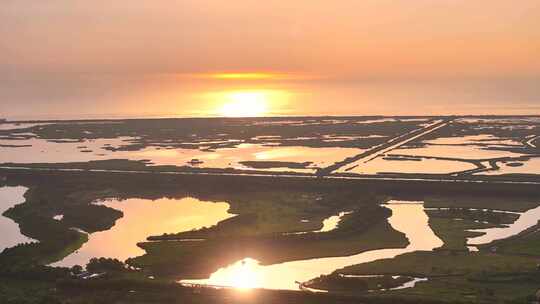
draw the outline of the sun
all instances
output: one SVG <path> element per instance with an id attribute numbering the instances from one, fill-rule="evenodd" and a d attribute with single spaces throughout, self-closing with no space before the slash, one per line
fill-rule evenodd
<path id="1" fill-rule="evenodd" d="M 207 110 L 204 110 L 208 115 L 226 117 L 258 117 L 276 115 L 287 112 L 287 106 L 291 98 L 291 92 L 281 89 L 269 89 L 251 88 L 249 89 L 240 89 L 204 92 L 201 96 L 202 100 L 207 104 Z"/>
<path id="2" fill-rule="evenodd" d="M 256 117 L 265 115 L 268 111 L 268 96 L 265 92 L 251 91 L 247 91 L 243 92 L 231 92 L 225 93 L 223 97 L 224 103 L 220 110 L 220 115 L 227 117 Z"/>

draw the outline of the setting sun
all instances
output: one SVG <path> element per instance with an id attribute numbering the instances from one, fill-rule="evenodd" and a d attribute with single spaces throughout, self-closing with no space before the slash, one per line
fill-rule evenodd
<path id="1" fill-rule="evenodd" d="M 225 102 L 220 111 L 222 116 L 231 117 L 248 117 L 261 116 L 267 113 L 268 103 L 268 96 L 263 92 L 233 92 L 225 95 Z"/>
<path id="2" fill-rule="evenodd" d="M 226 117 L 253 117 L 266 116 L 278 113 L 286 112 L 285 108 L 291 95 L 288 91 L 280 90 L 256 89 L 247 89 L 245 90 L 230 90 L 210 92 L 203 95 L 204 100 L 209 103 L 208 113 L 214 115 Z"/>

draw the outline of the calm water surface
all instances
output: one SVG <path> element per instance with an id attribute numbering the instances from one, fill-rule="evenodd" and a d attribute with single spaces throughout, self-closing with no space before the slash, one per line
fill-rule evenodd
<path id="1" fill-rule="evenodd" d="M 354 167 L 348 166 L 344 169 L 339 170 L 338 172 L 343 173 L 371 174 L 386 173 L 403 173 L 414 174 L 418 173 L 439 174 L 447 174 L 474 169 L 477 167 L 473 164 L 468 162 L 423 158 L 419 160 L 405 160 L 385 159 L 382 157 L 378 157 L 368 162 L 357 164 L 358 166 Z"/>
<path id="2" fill-rule="evenodd" d="M 115 225 L 110 230 L 89 234 L 89 240 L 79 250 L 59 262 L 53 264 L 53 266 L 62 266 L 85 265 L 92 257 L 107 257 L 122 260 L 144 254 L 143 250 L 136 246 L 137 242 L 145 241 L 148 236 L 187 231 L 212 226 L 223 220 L 235 215 L 228 213 L 229 204 L 224 202 L 207 202 L 198 200 L 194 198 L 174 199 L 163 199 L 154 200 L 130 199 L 122 201 L 114 200 L 109 200 L 98 203 L 123 212 L 123 217 L 116 221 Z"/>
<path id="3" fill-rule="evenodd" d="M 24 195 L 28 188 L 19 186 L 17 187 L 0 187 L 0 252 L 7 248 L 12 247 L 18 244 L 28 242 L 33 242 L 36 241 L 21 234 L 18 224 L 11 219 L 1 215 L 7 210 L 16 205 L 24 202 L 25 200 Z"/>
<path id="4" fill-rule="evenodd" d="M 314 173 L 317 167 L 324 167 L 360 153 L 365 150 L 354 148 L 343 148 L 327 147 L 315 148 L 299 146 L 274 146 L 242 143 L 233 148 L 222 148 L 211 151 L 195 149 L 169 148 L 150 146 L 137 151 L 111 151 L 104 148 L 109 147 L 117 148 L 128 143 L 135 138 L 129 137 L 122 137 L 113 139 L 100 139 L 66 142 L 58 143 L 36 138 L 20 140 L 0 140 L 0 145 L 5 145 L 0 151 L 0 162 L 25 163 L 50 163 L 83 162 L 95 160 L 125 159 L 134 160 L 147 160 L 154 165 L 163 165 L 186 166 L 191 160 L 197 159 L 203 162 L 195 167 L 208 168 L 220 168 L 253 169 L 240 163 L 244 161 L 274 161 L 303 163 L 308 161 L 314 163 L 307 168 L 270 168 L 257 170 L 273 171 L 277 172 L 290 171 L 308 173 Z M 10 147 L 14 145 L 18 147 Z"/>
<path id="5" fill-rule="evenodd" d="M 312 231 L 293 232 L 291 233 L 284 233 L 284 235 L 295 235 L 311 233 L 315 233 L 326 232 L 331 231 L 337 228 L 340 222 L 344 216 L 351 213 L 352 212 L 341 212 L 336 215 L 331 216 L 327 218 L 323 219 L 322 223 L 323 225 L 321 229 Z"/>
<path id="6" fill-rule="evenodd" d="M 470 231 L 485 233 L 477 237 L 468 238 L 467 243 L 470 245 L 476 245 L 487 244 L 493 241 L 503 239 L 517 234 L 537 224 L 540 219 L 540 206 L 529 210 L 521 214 L 519 218 L 515 222 L 511 224 L 506 227 L 499 228 L 475 229 Z"/>
<path id="7" fill-rule="evenodd" d="M 393 228 L 405 234 L 409 241 L 409 245 L 405 248 L 399 248 L 372 250 L 351 256 L 322 258 L 297 261 L 265 266 L 248 257 L 218 270 L 207 279 L 201 280 L 182 280 L 180 283 L 226 286 L 241 288 L 257 288 L 278 289 L 299 290 L 297 282 L 304 282 L 323 274 L 327 274 L 346 266 L 374 261 L 380 259 L 391 258 L 404 253 L 420 250 L 430 250 L 442 246 L 443 242 L 437 237 L 428 225 L 428 217 L 424 211 L 423 204 L 418 202 L 391 201 L 385 206 L 392 210 L 392 216 L 387 220 Z"/>
<path id="8" fill-rule="evenodd" d="M 507 157 L 516 157 L 523 156 L 523 154 L 508 151 L 496 150 L 489 150 L 482 146 L 468 145 L 429 145 L 419 148 L 404 148 L 393 150 L 391 154 L 396 154 L 412 156 L 440 157 L 447 158 L 474 159 L 485 159 Z"/>
<path id="9" fill-rule="evenodd" d="M 481 144 L 491 146 L 489 147 L 496 146 L 506 145 L 513 146 L 523 146 L 523 144 L 519 141 L 497 137 L 490 134 L 480 134 L 476 135 L 472 135 L 457 137 L 441 137 L 431 140 L 426 140 L 422 143 L 433 145 L 477 145 Z"/>
<path id="10" fill-rule="evenodd" d="M 349 214 L 351 212 L 341 212 L 338 214 L 330 217 L 323 220 L 323 227 L 319 230 L 316 232 L 326 232 L 331 231 L 337 228 L 339 223 L 345 215 Z"/>
<path id="11" fill-rule="evenodd" d="M 540 174 L 540 157 L 534 157 L 528 159 L 524 161 L 516 161 L 522 164 L 521 166 L 513 166 L 508 164 L 517 163 L 511 161 L 507 162 L 496 162 L 500 169 L 493 171 L 482 172 L 481 174 L 491 175 L 512 174 Z"/>

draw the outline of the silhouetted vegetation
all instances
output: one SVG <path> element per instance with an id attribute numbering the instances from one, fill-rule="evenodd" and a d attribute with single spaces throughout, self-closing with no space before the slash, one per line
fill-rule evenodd
<path id="1" fill-rule="evenodd" d="M 369 291 L 373 291 L 389 289 L 398 287 L 412 280 L 413 278 L 405 276 L 380 275 L 360 277 L 348 276 L 344 276 L 337 273 L 333 273 L 329 275 L 323 275 L 306 283 L 305 287 L 334 292 L 349 294 L 358 294 L 365 293 Z"/>
<path id="2" fill-rule="evenodd" d="M 110 258 L 106 258 L 100 257 L 102 258 L 92 258 L 86 266 L 86 270 L 93 273 L 105 272 L 116 271 L 121 271 L 125 269 L 126 268 L 125 264 L 117 259 Z"/>

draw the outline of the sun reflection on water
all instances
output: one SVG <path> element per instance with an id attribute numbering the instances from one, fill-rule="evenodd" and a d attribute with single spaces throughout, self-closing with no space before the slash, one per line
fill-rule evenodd
<path id="1" fill-rule="evenodd" d="M 409 242 L 408 247 L 367 250 L 351 256 L 325 257 L 292 261 L 269 265 L 261 265 L 258 261 L 251 258 L 246 258 L 222 268 L 211 274 L 208 279 L 196 280 L 181 280 L 180 283 L 187 284 L 205 284 L 214 286 L 233 287 L 241 289 L 257 288 L 299 290 L 299 282 L 305 282 L 322 274 L 329 274 L 336 270 L 352 265 L 366 263 L 382 259 L 394 258 L 398 255 L 415 251 L 430 251 L 443 245 L 443 243 L 430 227 L 428 221 L 428 217 L 421 202 L 399 201 L 390 201 L 384 206 L 392 211 L 392 216 L 387 220 L 393 229 L 405 234 Z"/>
<path id="2" fill-rule="evenodd" d="M 212 276 L 215 278 L 212 282 L 213 285 L 231 287 L 241 290 L 247 290 L 260 287 L 262 281 L 261 277 L 262 273 L 259 268 L 260 268 L 258 261 L 250 258 L 246 258 L 219 270 Z"/>
<path id="3" fill-rule="evenodd" d="M 262 116 L 268 112 L 269 95 L 264 92 L 259 92 L 255 91 L 251 92 L 245 91 L 247 92 L 232 92 L 224 94 L 224 103 L 220 111 L 223 116 L 230 117 L 245 117 Z"/>
<path id="4" fill-rule="evenodd" d="M 228 90 L 216 92 L 206 93 L 204 98 L 214 104 L 214 114 L 226 117 L 257 117 L 270 115 L 280 111 L 283 106 L 288 102 L 290 94 L 289 92 L 282 90 L 252 89 L 248 89 L 244 90 Z"/>

